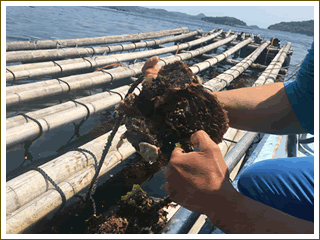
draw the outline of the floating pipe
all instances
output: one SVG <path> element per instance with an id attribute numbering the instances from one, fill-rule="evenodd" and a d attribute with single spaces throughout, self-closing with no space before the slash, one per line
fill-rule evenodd
<path id="1" fill-rule="evenodd" d="M 291 43 L 289 42 L 282 48 L 283 50 L 278 60 L 275 64 L 271 72 L 266 80 L 266 83 L 273 83 L 275 80 L 283 63 L 285 60 L 291 45 Z"/>
<path id="2" fill-rule="evenodd" d="M 106 109 L 109 108 L 109 103 L 111 104 L 110 107 L 115 104 L 119 103 L 121 99 L 125 97 L 125 93 L 126 94 L 130 87 L 131 86 L 127 85 L 120 87 L 104 92 L 85 97 L 74 99 L 78 102 L 85 104 L 99 100 L 104 99 L 106 102 Z M 42 109 L 36 111 L 25 113 L 31 117 L 37 119 L 60 112 L 70 109 L 75 108 L 80 105 L 73 101 L 68 101 L 63 103 Z M 6 119 L 6 129 L 12 128 L 27 123 L 31 120 L 26 119 L 23 115 L 16 115 L 18 116 L 11 117 Z"/>
<path id="3" fill-rule="evenodd" d="M 62 204 L 62 198 L 59 192 L 54 189 L 56 188 L 49 188 L 46 192 L 37 198 L 18 209 L 9 216 L 6 221 L 6 234 L 14 234 L 21 233 L 52 211 L 54 210 Z M 58 185 L 64 193 L 67 201 L 90 184 L 95 172 L 95 167 L 91 165 L 87 167 L 79 172 L 60 183 Z M 135 152 L 135 150 L 130 143 L 126 143 L 116 151 L 109 152 L 105 160 L 100 172 L 99 176 L 101 176 L 108 172 L 110 169 L 124 160 Z"/>
<path id="4" fill-rule="evenodd" d="M 21 85 L 12 87 L 6 87 L 9 92 L 13 91 L 13 93 L 7 93 L 6 100 L 6 104 L 8 108 L 19 103 L 42 98 L 47 97 L 78 90 L 82 89 L 86 89 L 97 86 L 114 81 L 134 76 L 141 74 L 141 69 L 145 62 L 133 64 L 127 67 L 120 67 L 106 71 L 102 71 L 91 73 L 77 75 L 56 79 Z"/>
<path id="5" fill-rule="evenodd" d="M 260 133 L 251 132 L 247 132 L 245 135 L 237 144 L 227 155 L 225 158 L 225 161 L 228 167 L 229 172 L 232 172 L 233 170 L 246 152 L 247 150 L 251 145 L 253 141 L 257 136 Z"/>
<path id="6" fill-rule="evenodd" d="M 271 46 L 269 49 L 269 53 L 277 53 L 279 52 L 279 48 L 274 46 Z M 254 49 L 259 47 L 260 45 L 259 43 L 253 42 L 248 45 L 249 48 L 253 48 Z M 222 37 L 224 32 L 223 31 L 222 35 L 214 39 L 213 41 L 219 41 L 224 38 Z M 231 45 L 235 45 L 239 43 L 237 40 L 234 40 L 227 44 Z M 288 51 L 288 55 L 292 55 L 293 53 L 293 49 L 291 49 Z M 258 35 L 261 38 L 259 34 L 255 35 L 254 37 L 255 39 Z"/>
<path id="7" fill-rule="evenodd" d="M 90 57 L 84 58 L 79 58 L 68 60 L 54 61 L 43 63 L 34 63 L 21 65 L 11 66 L 7 66 L 6 79 L 7 82 L 11 82 L 20 80 L 46 76 L 48 75 L 52 76 L 58 74 L 65 74 L 74 71 L 81 70 L 92 69 L 115 63 L 119 63 L 133 60 L 143 58 L 174 52 L 178 49 L 177 45 L 173 46 L 159 49 L 121 54 L 114 54 L 107 56 Z M 179 49 L 187 49 L 191 47 L 207 41 L 212 39 L 220 34 L 222 30 L 215 34 L 185 43 L 181 44 L 179 47 Z"/>
<path id="8" fill-rule="evenodd" d="M 45 81 L 16 86 L 7 87 L 6 103 L 7 107 L 15 105 L 22 102 L 39 99 L 40 98 L 51 96 L 76 90 L 89 88 L 113 81 L 134 76 L 141 74 L 141 69 L 143 66 L 144 62 L 140 62 L 126 67 L 120 67 L 106 71 L 83 74 L 71 76 Z M 177 55 L 161 58 L 159 62 L 161 66 L 171 63 L 175 61 L 188 59 L 204 53 L 222 45 L 236 36 L 231 36 L 231 37 L 220 42 L 211 44 L 186 53 L 177 54 Z"/>
<path id="9" fill-rule="evenodd" d="M 260 71 L 264 71 L 268 66 L 254 63 L 252 63 L 249 67 L 248 69 L 256 70 Z M 241 62 L 242 61 L 231 59 L 224 59 L 223 63 L 228 64 L 235 66 L 237 64 Z M 287 72 L 287 69 L 281 68 L 279 72 L 279 73 L 284 74 L 288 73 Z"/>
<path id="10" fill-rule="evenodd" d="M 265 84 L 266 80 L 268 79 L 270 74 L 272 73 L 273 81 L 274 83 L 275 78 L 277 75 L 285 59 L 287 53 L 290 48 L 291 44 L 292 43 L 288 43 L 282 47 L 278 53 L 273 59 L 266 69 L 265 70 L 259 77 L 256 81 L 254 85 L 255 86 L 261 85 Z M 273 70 L 277 64 L 277 67 L 274 72 Z M 281 60 L 280 58 L 281 56 Z M 280 67 L 279 65 L 280 63 Z"/>
<path id="11" fill-rule="evenodd" d="M 90 116 L 103 110 L 113 107 L 121 100 L 118 96 L 114 96 L 107 99 L 101 98 L 93 102 L 87 102 L 86 107 L 82 106 L 78 106 L 77 108 L 68 109 L 70 108 L 65 109 L 62 105 L 62 109 L 58 113 L 56 109 L 60 107 L 51 107 L 56 113 L 48 115 L 42 115 L 40 119 L 38 114 L 37 119 L 42 128 L 42 134 L 55 129 L 60 128 L 70 123 L 81 119 L 87 116 L 88 112 L 87 107 L 90 112 Z M 6 132 L 6 143 L 7 149 L 15 145 L 30 139 L 34 138 L 40 134 L 40 129 L 38 123 L 33 121 L 28 122 L 22 125 L 16 125 L 12 128 L 8 128 Z M 199 67 L 192 67 L 190 68 L 195 74 L 199 69 L 200 71 Z M 222 54 L 224 58 L 228 54 L 232 54 L 232 50 L 230 49 L 227 54 Z M 45 110 L 46 114 L 51 111 Z M 236 52 L 237 48 L 238 47 L 234 47 Z M 210 65 L 202 69 L 202 70 L 210 66 Z M 104 94 L 100 94 L 103 96 Z M 9 120 L 12 122 L 13 120 Z"/>
<path id="12" fill-rule="evenodd" d="M 267 41 L 258 48 L 251 54 L 243 60 L 240 63 L 221 74 L 216 77 L 216 78 L 212 79 L 204 84 L 205 87 L 209 88 L 214 91 L 219 91 L 225 87 L 232 81 L 237 77 L 252 64 L 259 55 L 263 50 L 265 48 L 269 45 L 270 41 Z M 247 66 L 242 66 L 245 65 Z"/>
<path id="13" fill-rule="evenodd" d="M 116 45 L 104 47 L 77 48 L 68 49 L 75 51 L 76 49 L 78 53 L 73 55 L 77 58 L 73 59 L 67 59 L 55 62 L 51 61 L 47 62 L 32 63 L 16 65 L 10 66 L 6 68 L 13 72 L 18 71 L 52 67 L 67 64 L 80 63 L 84 61 L 83 57 L 87 56 L 91 56 L 91 58 L 87 58 L 86 62 L 87 61 L 93 61 L 97 57 L 93 57 L 93 53 L 96 54 L 100 54 L 114 52 L 118 51 L 121 52 L 139 48 L 144 48 L 148 47 L 157 46 L 163 43 L 172 42 L 172 40 L 178 39 L 188 38 L 192 36 L 203 32 L 199 30 L 186 34 L 180 35 L 173 37 L 162 39 L 153 40 L 146 42 L 141 42 L 133 43 L 122 45 Z M 42 52 L 49 51 L 48 53 L 44 53 L 46 57 L 53 51 L 62 51 L 67 53 L 67 49 L 56 49 L 54 50 L 37 50 Z M 34 56 L 36 51 L 19 51 L 15 53 L 19 53 L 26 52 Z M 92 54 L 88 54 L 84 55 L 86 53 L 90 52 L 91 49 Z M 59 52 L 59 56 L 63 55 Z M 193 44 L 191 41 L 189 44 Z M 7 55 L 11 53 L 10 51 Z M 217 36 L 218 34 L 214 35 Z"/>
<path id="14" fill-rule="evenodd" d="M 114 107 L 118 104 L 120 100 L 118 96 L 114 96 L 106 99 L 100 99 L 96 101 L 85 104 L 85 106 L 79 105 L 77 107 L 58 112 L 57 113 L 42 117 L 37 119 L 42 128 L 42 134 L 44 134 L 55 129 L 60 128 L 67 125 L 72 122 L 85 118 L 88 114 L 87 107 L 90 112 L 90 116 L 94 114 L 98 113 L 108 108 Z M 7 149 L 17 144 L 37 137 L 40 132 L 39 124 L 34 121 L 27 121 L 29 122 L 6 130 L 6 143 Z M 138 89 L 135 89 L 136 93 L 139 93 Z"/>
<path id="15" fill-rule="evenodd" d="M 183 27 L 181 28 L 173 29 L 157 31 L 144 33 L 132 34 L 127 34 L 114 36 L 110 36 L 87 38 L 65 39 L 46 40 L 32 41 L 34 42 L 28 41 L 24 41 L 6 42 L 6 51 L 28 50 L 47 49 L 45 48 L 52 49 L 60 47 L 74 47 L 81 46 L 98 45 L 114 43 L 120 42 L 137 41 L 150 38 L 155 38 L 178 34 L 188 33 L 189 31 L 187 27 Z"/>
<path id="16" fill-rule="evenodd" d="M 233 141 L 236 142 L 236 143 L 231 143 L 229 147 L 228 148 L 226 155 L 237 145 L 237 142 L 239 142 L 244 136 L 247 132 L 248 131 L 242 130 L 238 130 L 237 133 L 234 138 Z M 231 129 L 233 129 L 232 127 Z"/>
<path id="17" fill-rule="evenodd" d="M 44 171 L 58 184 L 85 168 L 90 166 L 100 159 L 102 154 L 102 150 L 110 135 L 112 134 L 110 130 L 109 132 L 85 144 L 78 150 L 70 151 L 40 166 L 40 168 Z M 47 191 L 48 187 L 53 188 L 51 184 L 43 178 L 42 174 L 35 170 L 31 170 L 12 179 L 6 183 L 6 213 L 11 213 Z M 120 140 L 121 135 L 126 131 L 125 126 L 121 126 L 116 134 L 109 151 L 113 151 Z"/>
<path id="18" fill-rule="evenodd" d="M 122 45 L 118 45 L 99 47 L 75 48 L 71 48 L 44 50 L 22 51 L 14 51 L 6 53 L 6 63 L 19 62 L 27 62 L 45 61 L 62 59 L 67 58 L 84 57 L 114 52 L 121 51 L 127 51 L 141 48 L 152 47 L 162 44 L 179 40 L 203 34 L 203 30 L 197 30 L 192 32 L 172 37 L 161 39 L 147 41 L 143 42 L 141 41 Z"/>
<path id="19" fill-rule="evenodd" d="M 254 40 L 250 38 L 248 39 L 243 41 L 232 48 L 228 50 L 223 53 L 206 60 L 200 63 L 194 65 L 190 68 L 194 73 L 197 72 L 201 71 L 210 67 L 226 58 L 241 48 L 253 41 Z M 195 68 L 198 68 L 198 70 L 193 69 Z"/>

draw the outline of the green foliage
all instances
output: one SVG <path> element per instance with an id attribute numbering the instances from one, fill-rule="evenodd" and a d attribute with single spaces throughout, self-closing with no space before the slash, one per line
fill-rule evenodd
<path id="1" fill-rule="evenodd" d="M 273 30 L 285 31 L 287 32 L 304 34 L 310 36 L 314 36 L 314 20 L 308 20 L 310 21 L 294 22 L 282 22 L 272 25 L 269 26 L 268 29 Z"/>
<path id="2" fill-rule="evenodd" d="M 241 26 L 247 26 L 246 23 L 236 18 L 232 17 L 202 17 L 201 20 L 218 24 L 220 24 L 234 26 L 240 25 Z"/>

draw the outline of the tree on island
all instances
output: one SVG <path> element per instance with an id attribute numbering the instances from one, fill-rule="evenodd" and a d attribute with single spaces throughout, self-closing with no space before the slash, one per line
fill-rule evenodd
<path id="1" fill-rule="evenodd" d="M 304 34 L 310 36 L 314 36 L 314 20 L 308 20 L 310 21 L 292 22 L 282 22 L 272 25 L 269 26 L 268 29 L 273 30 L 285 31 L 287 32 Z"/>
<path id="2" fill-rule="evenodd" d="M 213 23 L 226 25 L 235 26 L 247 26 L 246 23 L 236 18 L 232 17 L 204 17 L 200 19 L 207 22 L 211 22 Z"/>

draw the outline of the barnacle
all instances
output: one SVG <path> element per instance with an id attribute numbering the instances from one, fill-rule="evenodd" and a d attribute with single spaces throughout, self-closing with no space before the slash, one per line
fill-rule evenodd
<path id="1" fill-rule="evenodd" d="M 198 78 L 184 62 L 178 61 L 164 66 L 159 72 L 157 78 L 151 81 L 145 80 L 142 84 L 142 90 L 139 96 L 134 95 L 122 101 L 118 110 L 126 115 L 126 124 L 127 130 L 124 135 L 135 148 L 139 152 L 139 142 L 145 142 L 156 146 L 160 149 L 163 149 L 164 141 L 173 136 L 177 141 L 174 140 L 172 150 L 177 142 L 187 152 L 194 150 L 189 140 L 191 135 L 199 130 L 205 130 L 215 143 L 221 143 L 224 134 L 228 128 L 228 122 L 227 113 L 223 108 L 215 96 L 206 90 L 201 84 Z"/>

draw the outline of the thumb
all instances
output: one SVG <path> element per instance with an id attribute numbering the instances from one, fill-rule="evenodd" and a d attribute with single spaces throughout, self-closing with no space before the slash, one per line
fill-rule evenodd
<path id="1" fill-rule="evenodd" d="M 154 56 L 150 58 L 146 61 L 145 66 L 147 67 L 151 67 L 155 65 L 159 62 L 159 57 L 158 56 Z"/>
<path id="2" fill-rule="evenodd" d="M 171 155 L 171 159 L 177 158 L 182 155 L 186 153 L 185 152 L 182 148 L 176 148 L 172 151 Z"/>
<path id="3" fill-rule="evenodd" d="M 214 150 L 214 149 L 217 145 L 204 130 L 199 130 L 191 136 L 190 140 L 196 148 L 197 147 L 198 147 L 200 152 L 210 152 Z"/>

